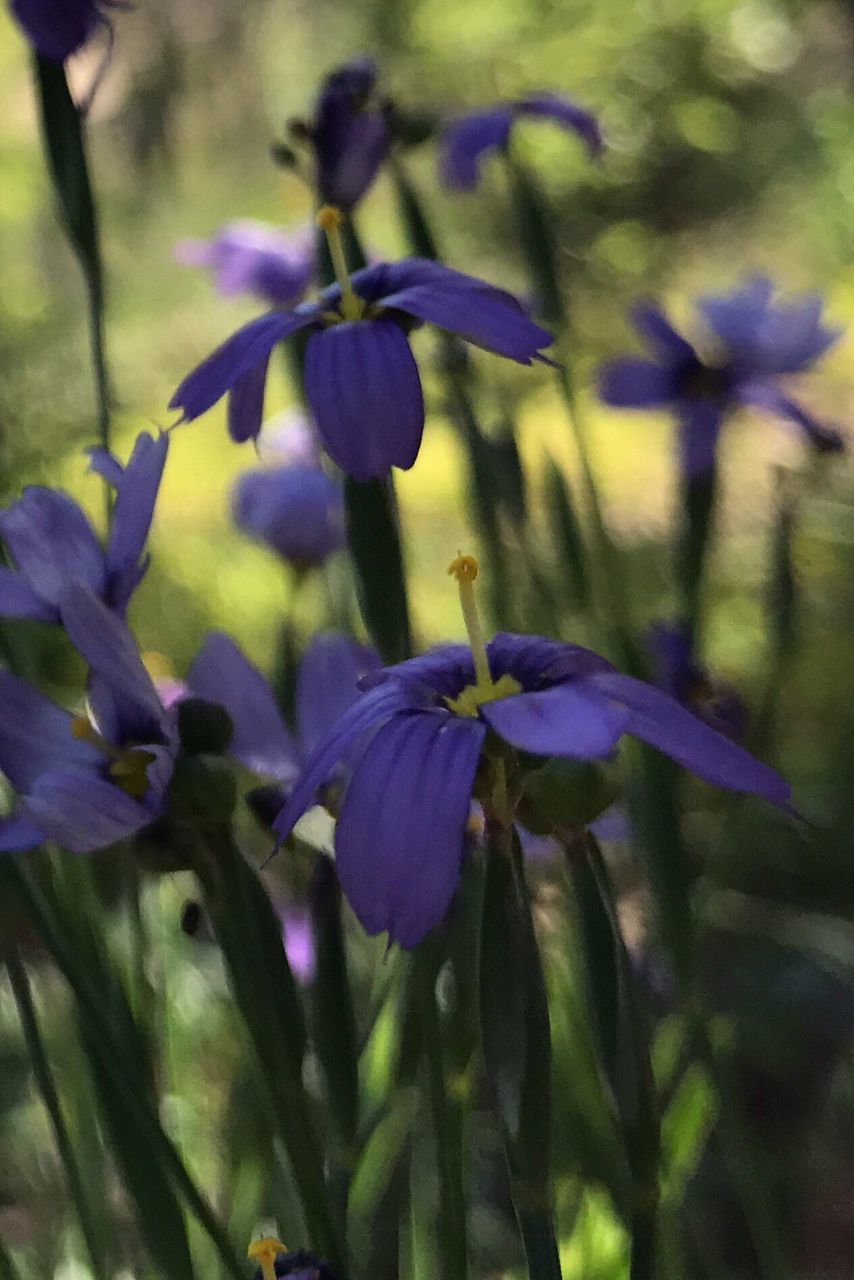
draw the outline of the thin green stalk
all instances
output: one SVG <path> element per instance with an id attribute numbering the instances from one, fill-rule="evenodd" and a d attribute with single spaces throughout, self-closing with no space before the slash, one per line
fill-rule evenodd
<path id="1" fill-rule="evenodd" d="M 75 1206 L 94 1274 L 100 1280 L 107 1280 L 111 1271 L 99 1246 L 99 1230 L 95 1215 L 90 1205 L 74 1152 L 74 1147 L 67 1129 L 53 1075 L 41 1035 L 27 971 L 13 942 L 8 940 L 4 949 L 4 959 L 38 1090 L 52 1127 L 57 1148 L 64 1168 L 70 1194 Z"/>
<path id="2" fill-rule="evenodd" d="M 42 892 L 27 869 L 8 859 L 4 871 L 12 888 L 67 981 L 93 1029 L 91 1044 L 106 1076 L 156 1155 L 219 1253 L 225 1272 L 240 1280 L 244 1280 L 244 1267 L 234 1252 L 225 1232 L 196 1186 L 174 1146 L 163 1130 L 145 1099 L 134 1086 L 134 1075 L 127 1073 L 122 1062 L 123 1048 L 104 1009 L 100 992 L 92 986 L 73 948 L 68 945 Z"/>
<path id="3" fill-rule="evenodd" d="M 685 480 L 682 489 L 682 522 L 676 556 L 676 578 L 680 593 L 680 611 L 692 637 L 696 642 L 701 632 L 704 577 L 715 524 L 719 490 L 717 468 L 713 466 L 710 472 L 700 477 Z"/>

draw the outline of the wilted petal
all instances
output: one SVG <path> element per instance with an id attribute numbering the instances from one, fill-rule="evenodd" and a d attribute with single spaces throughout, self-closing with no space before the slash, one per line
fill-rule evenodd
<path id="1" fill-rule="evenodd" d="M 314 636 L 304 653 L 299 670 L 296 692 L 296 716 L 301 752 L 308 754 L 331 729 L 343 713 L 361 697 L 359 682 L 367 673 L 380 669 L 382 660 L 370 646 L 361 645 L 342 635 L 327 633 Z"/>
<path id="2" fill-rule="evenodd" d="M 775 770 L 757 760 L 747 751 L 708 726 L 668 695 L 637 679 L 616 672 L 589 677 L 589 683 L 629 714 L 625 731 L 639 738 L 712 784 L 730 790 L 761 796 L 778 805 L 786 806 L 791 794 L 789 785 Z"/>
<path id="3" fill-rule="evenodd" d="M 0 670 L 0 768 L 18 792 L 27 792 L 42 773 L 54 767 L 71 763 L 97 764 L 102 758 L 91 745 L 74 737 L 72 730 L 72 715 L 49 699 L 27 682 L 4 670 Z"/>
<path id="4" fill-rule="evenodd" d="M 486 728 L 476 720 L 457 718 L 437 712 L 399 714 L 377 731 L 352 775 L 336 831 L 336 865 L 343 889 L 359 920 L 370 935 L 388 931 L 390 940 L 412 948 L 446 915 L 458 882 L 475 773 Z"/>
<path id="5" fill-rule="evenodd" d="M 55 841 L 71 852 L 86 853 L 106 847 L 140 830 L 151 822 L 155 815 L 145 806 L 93 771 L 77 767 L 55 769 L 42 775 L 24 802 L 24 812 L 46 837 Z"/>
<path id="6" fill-rule="evenodd" d="M 601 152 L 603 145 L 601 130 L 596 116 L 567 97 L 546 93 L 542 93 L 527 97 L 515 104 L 515 113 L 548 118 L 579 135 L 587 146 L 591 154 L 595 156 Z"/>
<path id="7" fill-rule="evenodd" d="M 677 395 L 676 381 L 672 367 L 641 358 L 623 358 L 606 364 L 600 372 L 599 395 L 604 402 L 615 407 L 638 408 L 663 407 L 672 404 Z"/>
<path id="8" fill-rule="evenodd" d="M 292 780 L 298 771 L 296 746 L 285 726 L 277 703 L 267 680 L 256 666 L 250 662 L 229 635 L 216 631 L 207 636 L 188 673 L 187 684 L 191 693 L 225 708 L 235 729 L 229 752 L 254 772 L 282 780 Z"/>
<path id="9" fill-rule="evenodd" d="M 58 621 L 59 615 L 56 607 L 44 601 L 33 589 L 24 575 L 0 565 L 0 617 L 13 618 L 52 622 Z"/>
<path id="10" fill-rule="evenodd" d="M 556 685 L 547 690 L 519 694 L 484 704 L 480 714 L 501 738 L 521 749 L 542 756 L 561 756 L 582 760 L 600 759 L 612 754 L 629 721 L 628 713 L 588 687 L 586 679 Z"/>
<path id="11" fill-rule="evenodd" d="M 447 187 L 464 190 L 472 190 L 479 181 L 480 162 L 484 154 L 490 150 L 505 147 L 509 137 L 513 117 L 511 108 L 506 104 L 485 111 L 467 115 L 451 122 L 446 129 L 441 140 L 439 161 L 441 179 Z"/>
<path id="12" fill-rule="evenodd" d="M 389 318 L 340 323 L 311 335 L 306 351 L 304 380 L 306 394 L 325 447 L 331 458 L 348 474 L 359 482 L 385 475 L 393 465 L 405 470 L 413 466 L 419 450 L 424 424 L 424 405 L 419 373 L 407 339 L 400 327 Z"/>
<path id="13" fill-rule="evenodd" d="M 25 489 L 20 499 L 0 514 L 0 532 L 19 570 L 27 579 L 35 592 L 48 604 L 56 605 L 68 582 L 81 582 L 100 594 L 105 590 L 106 574 L 104 554 L 94 530 L 80 507 L 63 492 L 39 486 L 32 486 Z"/>

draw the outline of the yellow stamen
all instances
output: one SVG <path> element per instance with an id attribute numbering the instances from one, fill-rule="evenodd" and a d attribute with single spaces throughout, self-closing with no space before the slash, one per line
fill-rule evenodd
<path id="1" fill-rule="evenodd" d="M 474 662 L 477 686 L 490 686 L 492 683 L 484 635 L 479 616 L 475 592 L 473 584 L 478 575 L 479 570 L 477 561 L 473 556 L 458 554 L 448 567 L 448 574 L 456 578 L 458 585 L 461 606 Z"/>
<path id="2" fill-rule="evenodd" d="M 336 279 L 341 291 L 340 311 L 345 320 L 357 320 L 363 318 L 365 311 L 364 303 L 353 290 L 346 259 L 341 231 L 345 219 L 340 210 L 330 205 L 321 207 L 316 217 L 316 224 L 325 234 Z"/>
<path id="3" fill-rule="evenodd" d="M 81 715 L 73 718 L 71 722 L 71 733 L 75 739 L 87 742 L 97 750 L 110 762 L 108 771 L 116 786 L 132 797 L 140 799 L 144 798 L 148 789 L 147 767 L 156 760 L 156 755 L 152 752 L 137 748 L 119 749 L 105 739 L 86 716 Z"/>
<path id="4" fill-rule="evenodd" d="M 287 1246 L 277 1239 L 272 1237 L 265 1237 L 250 1244 L 246 1255 L 260 1264 L 263 1280 L 276 1280 L 275 1261 L 277 1254 L 283 1254 L 287 1252 Z"/>
<path id="5" fill-rule="evenodd" d="M 86 716 L 80 715 L 73 718 L 71 722 L 71 733 L 75 739 L 88 742 L 102 751 L 105 743 Z"/>

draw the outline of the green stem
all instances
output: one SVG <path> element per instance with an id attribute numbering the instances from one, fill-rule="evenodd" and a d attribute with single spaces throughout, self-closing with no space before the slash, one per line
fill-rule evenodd
<path id="1" fill-rule="evenodd" d="M 702 620 L 702 602 L 705 571 L 714 528 L 718 497 L 718 471 L 714 468 L 706 475 L 685 481 L 683 488 L 682 525 L 676 560 L 676 577 L 680 592 L 681 613 L 694 642 L 699 638 Z"/>
<path id="2" fill-rule="evenodd" d="M 94 1273 L 98 1280 L 107 1280 L 110 1270 L 101 1254 L 98 1238 L 98 1225 L 87 1196 L 63 1114 L 53 1075 L 41 1035 L 27 971 L 14 944 L 9 939 L 5 947 L 4 959 L 36 1082 L 44 1107 L 48 1114 L 59 1154 L 64 1167 L 70 1193 L 78 1215 L 81 1229 Z"/>
<path id="3" fill-rule="evenodd" d="M 521 1207 L 518 1198 L 514 1202 L 517 1219 L 525 1253 L 527 1270 L 530 1280 L 562 1280 L 560 1261 L 551 1212 L 547 1210 Z"/>

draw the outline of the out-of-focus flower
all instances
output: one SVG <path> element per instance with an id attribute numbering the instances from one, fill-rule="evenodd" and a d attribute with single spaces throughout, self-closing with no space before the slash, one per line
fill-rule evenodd
<path id="1" fill-rule="evenodd" d="M 21 798 L 16 812 L 0 820 L 0 851 L 28 850 L 51 838 L 70 851 L 84 853 L 103 848 L 148 826 L 163 812 L 165 792 L 172 774 L 178 744 L 172 714 L 164 709 L 127 626 L 88 588 L 80 584 L 68 586 L 59 601 L 60 618 L 72 642 L 90 666 L 89 715 L 76 716 L 58 706 L 25 681 L 6 671 L 0 671 L 0 768 Z"/>
<path id="2" fill-rule="evenodd" d="M 100 25 L 107 23 L 104 10 L 111 6 L 110 0 L 11 0 L 11 11 L 39 55 L 51 61 L 63 62 L 81 47 Z"/>
<path id="3" fill-rule="evenodd" d="M 390 134 L 385 109 L 376 92 L 378 69 L 372 58 L 358 57 L 349 61 L 329 74 L 324 81 L 316 104 L 314 121 L 305 129 L 314 149 L 316 165 L 316 183 L 320 201 L 350 211 L 360 200 L 372 183 L 389 150 Z"/>
<path id="4" fill-rule="evenodd" d="M 0 533 L 15 564 L 15 570 L 0 566 L 0 616 L 52 622 L 60 622 L 59 598 L 72 581 L 84 584 L 120 615 L 124 613 L 130 598 L 144 576 L 149 562 L 144 552 L 168 449 L 168 435 L 162 434 L 154 438 L 144 432 L 138 436 L 129 462 L 125 468 L 110 454 L 100 449 L 90 450 L 91 464 L 117 491 L 107 546 L 103 548 L 85 513 L 66 493 L 40 486 L 28 486 L 20 499 L 0 513 Z"/>
<path id="5" fill-rule="evenodd" d="M 484 646 L 471 585 L 478 569 L 471 557 L 457 557 L 450 569 L 457 576 L 472 646 L 449 645 L 375 673 L 360 682 L 365 692 L 316 745 L 274 827 L 284 840 L 344 756 L 355 757 L 335 834 L 336 864 L 342 887 L 364 928 L 373 935 L 387 930 L 391 940 L 412 948 L 445 916 L 458 883 L 476 776 L 488 731 L 521 752 L 594 761 L 612 756 L 623 734 L 638 737 L 716 786 L 761 796 L 784 807 L 791 791 L 782 777 L 691 714 L 669 695 L 617 670 L 605 659 L 587 649 L 534 636 L 499 634 Z"/>
<path id="6" fill-rule="evenodd" d="M 225 225 L 209 239 L 191 239 L 179 241 L 175 247 L 176 259 L 185 265 L 209 268 L 219 293 L 227 297 L 250 294 L 276 307 L 293 306 L 302 299 L 312 280 L 315 268 L 314 236 L 310 228 L 294 234 L 287 234 L 274 226 L 251 220 L 236 220 Z"/>
<path id="7" fill-rule="evenodd" d="M 320 455 L 320 446 L 316 429 L 308 415 L 301 409 L 289 408 L 267 420 L 257 440 L 257 450 L 261 460 L 272 465 L 317 465 Z"/>
<path id="8" fill-rule="evenodd" d="M 683 624 L 662 622 L 654 625 L 649 632 L 649 648 L 652 657 L 655 683 L 719 732 L 736 741 L 743 740 L 747 727 L 748 714 L 744 701 L 732 687 L 712 678 L 696 659 L 689 629 Z"/>
<path id="9" fill-rule="evenodd" d="M 306 397 L 325 449 L 342 470 L 360 482 L 386 474 L 391 467 L 411 468 L 419 451 L 424 423 L 424 402 L 418 369 L 406 335 L 413 322 L 434 324 L 499 355 L 529 366 L 554 339 L 527 316 L 516 298 L 477 279 L 434 262 L 413 258 L 393 264 L 376 264 L 348 276 L 340 239 L 340 214 L 328 208 L 320 214 L 337 267 L 339 282 L 322 292 L 318 301 L 288 312 L 267 314 L 241 328 L 182 382 L 169 403 L 189 421 L 200 416 L 228 392 L 228 429 L 236 442 L 256 437 L 261 427 L 267 368 L 273 347 L 305 328 L 311 331 L 306 348 L 304 377 Z"/>
<path id="10" fill-rule="evenodd" d="M 836 452 L 843 448 L 841 434 L 817 421 L 787 394 L 782 376 L 804 372 L 840 338 L 841 330 L 828 328 L 821 323 L 822 301 L 818 295 L 809 295 L 787 302 L 775 301 L 773 284 L 764 277 L 754 277 L 728 295 L 701 298 L 697 307 L 706 332 L 696 347 L 675 331 L 661 310 L 648 302 L 634 308 L 634 325 L 653 351 L 654 359 L 628 358 L 608 363 L 602 370 L 599 392 L 606 403 L 619 407 L 671 409 L 678 417 L 681 466 L 688 478 L 700 478 L 713 470 L 720 430 L 727 413 L 740 406 L 760 408 L 796 425 L 818 452 Z"/>
<path id="11" fill-rule="evenodd" d="M 263 543 L 299 571 L 315 568 L 345 545 L 344 510 L 342 489 L 340 483 L 326 475 L 319 466 L 304 465 L 253 468 L 240 475 L 232 494 L 232 512 L 235 523 L 247 535 Z"/>
<path id="12" fill-rule="evenodd" d="M 595 156 L 601 152 L 603 143 L 598 121 L 594 115 L 566 97 L 550 93 L 539 93 L 514 101 L 499 104 L 491 108 L 464 115 L 450 122 L 442 137 L 439 156 L 440 176 L 447 187 L 466 190 L 474 189 L 479 182 L 481 161 L 490 150 L 507 150 L 514 123 L 519 118 L 547 118 L 581 137 L 591 154 Z"/>
<path id="13" fill-rule="evenodd" d="M 281 923 L 285 950 L 289 966 L 298 983 L 303 986 L 309 985 L 314 977 L 316 965 L 316 952 L 315 937 L 309 912 L 292 902 L 279 902 L 276 907 Z"/>

